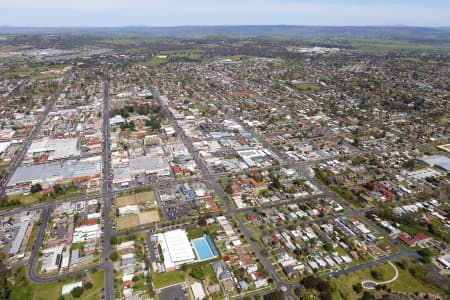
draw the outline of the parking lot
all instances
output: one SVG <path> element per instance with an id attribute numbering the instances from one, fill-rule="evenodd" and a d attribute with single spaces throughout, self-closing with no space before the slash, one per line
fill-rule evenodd
<path id="1" fill-rule="evenodd" d="M 168 287 L 158 290 L 158 299 L 171 300 L 189 300 L 189 298 L 184 284 L 180 284 Z"/>
<path id="2" fill-rule="evenodd" d="M 193 190 L 186 191 L 182 189 L 183 185 L 174 185 L 170 187 L 158 190 L 157 195 L 157 199 L 161 212 L 162 217 L 164 221 L 188 217 L 191 210 L 198 211 L 203 210 L 203 203 L 205 195 L 209 195 L 208 186 L 202 182 L 193 182 L 184 185 Z"/>

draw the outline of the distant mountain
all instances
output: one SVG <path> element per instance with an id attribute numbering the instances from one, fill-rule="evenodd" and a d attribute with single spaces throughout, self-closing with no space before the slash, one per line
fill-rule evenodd
<path id="1" fill-rule="evenodd" d="M 390 26 L 391 27 L 369 26 L 358 27 L 350 26 L 302 26 L 280 25 L 256 25 L 254 26 L 190 26 L 168 27 L 146 27 L 140 26 L 118 27 L 16 27 L 0 26 L 0 34 L 83 34 L 106 35 L 136 36 L 155 37 L 193 37 L 216 36 L 249 37 L 269 37 L 304 39 L 305 38 L 363 38 L 397 40 L 403 40 L 426 43 L 435 42 L 450 42 L 450 27 L 436 27 L 432 28 L 424 27 Z"/>

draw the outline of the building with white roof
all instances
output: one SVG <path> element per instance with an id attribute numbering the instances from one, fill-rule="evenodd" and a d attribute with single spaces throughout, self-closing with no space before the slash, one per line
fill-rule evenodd
<path id="1" fill-rule="evenodd" d="M 173 270 L 180 266 L 184 264 L 193 262 L 195 259 L 195 255 L 188 239 L 186 231 L 181 229 L 177 229 L 160 234 L 157 235 L 157 239 L 162 250 L 164 258 L 164 264 L 166 271 Z"/>
<path id="2" fill-rule="evenodd" d="M 87 225 L 78 227 L 74 229 L 72 243 L 77 243 L 84 242 L 88 240 L 97 238 L 99 236 L 100 232 L 100 228 L 99 224 L 95 224 L 93 225 Z"/>
<path id="3" fill-rule="evenodd" d="M 71 293 L 72 290 L 77 287 L 82 287 L 82 281 L 80 281 L 78 282 L 71 283 L 69 284 L 63 285 L 61 294 L 64 295 Z"/>
<path id="4" fill-rule="evenodd" d="M 119 215 L 123 216 L 124 215 L 137 214 L 141 211 L 140 210 L 138 205 L 125 205 L 127 206 L 119 207 Z"/>
<path id="5" fill-rule="evenodd" d="M 33 141 L 33 142 L 27 152 L 27 157 L 31 158 L 37 155 L 48 154 L 48 160 L 53 160 L 70 157 L 79 156 L 81 152 L 79 146 L 79 139 L 77 138 L 55 139 L 51 139 L 47 137 L 41 138 L 43 139 Z"/>
<path id="6" fill-rule="evenodd" d="M 197 282 L 191 284 L 191 289 L 195 300 L 201 300 L 205 298 L 206 296 L 205 292 L 201 283 Z"/>

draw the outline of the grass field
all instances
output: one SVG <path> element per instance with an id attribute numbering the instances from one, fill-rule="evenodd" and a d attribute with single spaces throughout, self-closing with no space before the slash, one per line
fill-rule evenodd
<path id="1" fill-rule="evenodd" d="M 36 241 L 35 241 L 37 234 L 38 231 L 40 226 L 38 224 L 34 223 L 32 231 L 26 247 L 26 251 L 31 251 L 33 246 L 34 245 Z"/>
<path id="2" fill-rule="evenodd" d="M 358 299 L 362 296 L 355 293 L 352 287 L 355 284 L 359 283 L 363 280 L 367 279 L 374 280 L 370 273 L 373 270 L 378 270 L 383 276 L 383 280 L 375 280 L 376 281 L 384 281 L 389 280 L 394 277 L 395 273 L 394 269 L 387 263 L 385 264 L 355 272 L 346 276 L 341 276 L 336 279 L 336 283 L 339 291 L 335 295 L 334 299 Z M 417 292 L 427 292 L 436 293 L 435 289 L 420 281 L 411 275 L 408 270 L 404 270 L 398 267 L 397 268 L 399 272 L 399 276 L 396 281 L 385 285 L 393 291 L 404 292 L 408 292 L 412 293 Z"/>
<path id="3" fill-rule="evenodd" d="M 159 58 L 158 56 L 154 56 L 142 63 L 144 65 L 148 67 L 157 67 L 162 64 L 166 62 L 177 60 L 184 61 L 197 61 L 201 60 L 204 54 L 204 51 L 200 49 L 187 49 L 183 50 L 174 50 L 162 51 L 157 54 L 163 56 L 167 56 L 167 58 Z"/>
<path id="4" fill-rule="evenodd" d="M 52 201 L 78 197 L 83 196 L 87 193 L 85 189 L 79 189 L 75 187 L 71 187 L 66 189 L 62 192 L 54 196 L 44 196 L 39 193 L 32 193 L 28 195 L 22 195 L 24 194 L 16 195 L 12 195 L 8 196 L 8 201 L 14 201 L 18 200 L 21 204 L 26 206 L 42 201 Z"/>
<path id="5" fill-rule="evenodd" d="M 158 273 L 154 273 L 152 276 L 154 285 L 156 289 L 158 289 L 178 283 L 182 282 L 184 281 L 184 277 L 182 272 L 176 271 L 169 271 L 171 272 Z"/>
<path id="6" fill-rule="evenodd" d="M 117 207 L 122 207 L 122 206 L 138 204 L 139 205 L 145 204 L 148 201 L 153 202 L 156 200 L 156 196 L 154 191 L 145 191 L 147 192 L 143 192 L 124 196 L 120 197 L 115 200 L 115 203 Z"/>
<path id="7" fill-rule="evenodd" d="M 416 52 L 420 51 L 446 53 L 450 53 L 450 44 L 429 45 L 425 44 L 411 43 L 404 41 L 385 40 L 375 39 L 351 39 L 350 41 L 353 47 L 360 50 L 370 52 L 376 52 L 397 51 Z"/>
<path id="8" fill-rule="evenodd" d="M 78 281 L 78 280 L 72 278 L 60 282 L 60 281 L 55 282 L 46 284 L 37 284 L 33 283 L 31 284 L 33 291 L 33 300 L 57 300 L 61 294 L 62 286 L 66 284 Z M 68 300 L 78 299 L 81 300 L 92 300 L 101 298 L 101 290 L 104 286 L 104 271 L 97 271 L 97 272 L 88 274 L 87 277 L 82 281 L 91 281 L 93 284 L 93 288 L 89 289 L 85 289 L 83 293 L 80 298 L 74 298 L 71 294 L 65 295 L 65 299 Z"/>

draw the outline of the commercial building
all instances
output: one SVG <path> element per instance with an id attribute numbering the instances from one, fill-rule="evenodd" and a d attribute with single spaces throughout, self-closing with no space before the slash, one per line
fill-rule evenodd
<path id="1" fill-rule="evenodd" d="M 17 169 L 7 184 L 8 193 L 21 192 L 25 192 L 30 189 L 30 185 L 37 183 L 43 183 L 54 184 L 63 181 L 87 181 L 90 179 L 100 177 L 101 173 L 101 156 L 96 156 L 78 160 L 70 160 L 63 162 L 56 162 L 40 164 L 36 164 L 28 166 L 22 166 Z"/>
<path id="2" fill-rule="evenodd" d="M 71 157 L 79 156 L 81 152 L 79 146 L 79 138 L 51 139 L 47 137 L 42 138 L 42 139 L 34 141 L 30 146 L 27 153 L 27 159 L 40 158 L 38 157 L 45 156 L 47 160 L 54 160 L 66 158 Z"/>
<path id="3" fill-rule="evenodd" d="M 164 264 L 166 271 L 174 270 L 178 267 L 184 264 L 190 263 L 195 261 L 195 255 L 188 239 L 186 231 L 179 229 L 177 230 L 169 231 L 161 234 L 157 234 L 157 240 L 161 248 L 164 258 Z"/>

